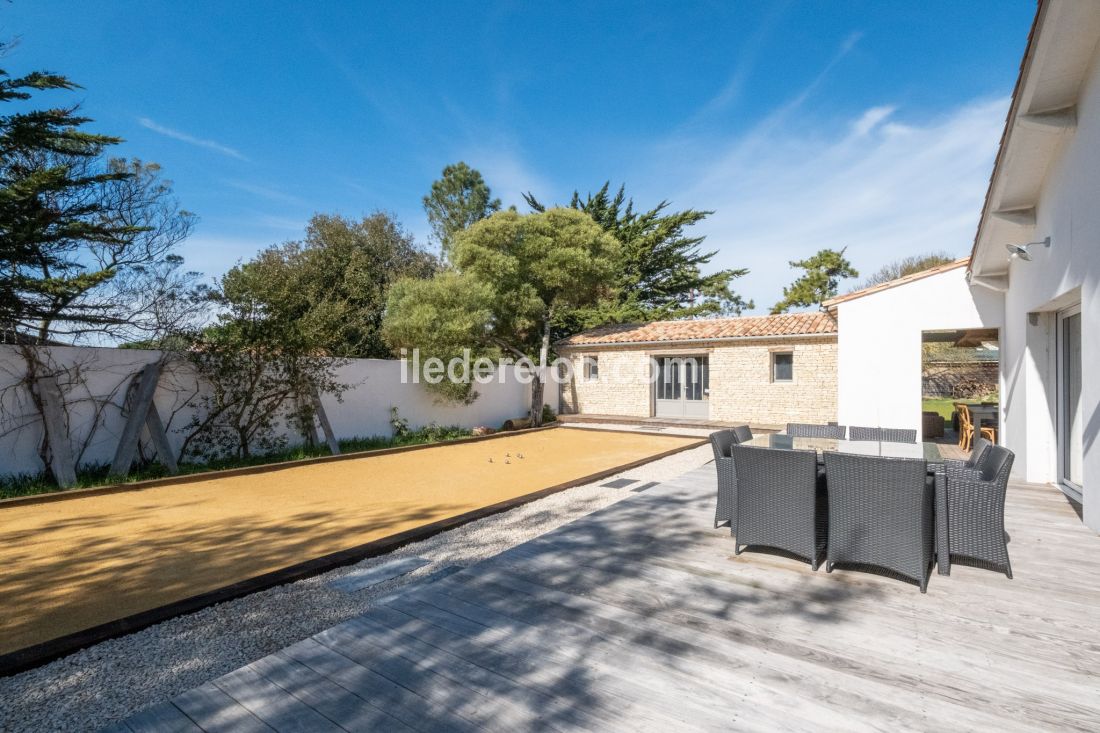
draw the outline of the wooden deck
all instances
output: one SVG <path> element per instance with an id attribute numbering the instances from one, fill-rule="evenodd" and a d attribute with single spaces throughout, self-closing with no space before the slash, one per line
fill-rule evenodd
<path id="1" fill-rule="evenodd" d="M 628 499 L 442 580 L 410 586 L 365 614 L 133 717 L 117 730 L 560 730 L 903 729 L 1096 730 L 1100 723 L 1100 538 L 1082 526 L 1061 493 L 1047 487 L 1014 485 L 1009 492 L 1007 519 L 1015 580 L 976 568 L 954 566 L 952 577 L 932 576 L 926 596 L 912 585 L 865 573 L 817 571 L 790 559 L 749 552 L 735 558 L 728 529 L 712 530 L 714 468 L 706 467 L 631 495 Z"/>

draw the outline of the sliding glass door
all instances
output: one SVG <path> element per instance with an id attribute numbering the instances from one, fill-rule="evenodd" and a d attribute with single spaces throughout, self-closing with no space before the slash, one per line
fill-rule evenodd
<path id="1" fill-rule="evenodd" d="M 1063 482 L 1079 492 L 1083 483 L 1083 417 L 1081 401 L 1082 368 L 1081 351 L 1081 309 L 1077 307 L 1060 313 L 1058 317 L 1059 429 L 1058 449 L 1059 453 L 1060 477 Z"/>

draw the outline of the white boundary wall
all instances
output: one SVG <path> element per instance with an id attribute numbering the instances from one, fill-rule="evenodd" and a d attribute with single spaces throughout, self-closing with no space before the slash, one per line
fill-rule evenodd
<path id="1" fill-rule="evenodd" d="M 979 288 L 971 290 L 965 280 L 965 267 L 954 269 L 838 304 L 838 419 L 841 425 L 907 428 L 921 430 L 922 360 L 922 335 L 924 331 L 976 328 L 1001 328 L 1003 323 L 1003 300 L 1000 294 Z"/>
<path id="2" fill-rule="evenodd" d="M 399 360 L 353 359 L 337 370 L 336 381 L 350 386 L 339 403 L 331 394 L 321 398 L 337 438 L 391 435 L 390 408 L 394 406 L 413 429 L 428 424 L 499 427 L 505 420 L 526 415 L 531 387 L 519 381 L 508 367 L 503 385 L 496 378 L 489 384 L 475 386 L 480 396 L 471 406 L 437 402 L 425 386 L 401 382 L 402 364 Z M 67 369 L 76 369 L 83 378 L 71 384 L 61 384 L 67 403 L 71 445 L 79 463 L 110 463 L 125 421 L 120 410 L 131 376 L 162 355 L 159 351 L 80 347 L 48 347 L 49 358 Z M 25 388 L 19 385 L 26 368 L 16 346 L 0 345 L 0 475 L 40 472 L 43 468 L 38 452 L 44 429 Z M 184 437 L 178 430 L 188 422 L 193 413 L 183 404 L 197 387 L 193 369 L 183 362 L 166 365 L 154 400 L 166 424 L 167 435 L 177 454 Z M 548 399 L 556 399 L 557 389 L 547 389 Z"/>

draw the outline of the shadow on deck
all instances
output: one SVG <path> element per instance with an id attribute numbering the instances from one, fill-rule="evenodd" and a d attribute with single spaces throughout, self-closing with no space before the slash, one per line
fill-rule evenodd
<path id="1" fill-rule="evenodd" d="M 1100 615 L 1088 612 L 1100 595 L 1100 539 L 1080 524 L 1060 493 L 1049 487 L 1013 483 L 1006 511 L 1015 580 L 976 568 L 956 567 L 950 577 L 933 576 L 926 596 L 906 584 L 863 572 L 812 572 L 806 563 L 762 553 L 735 555 L 728 528 L 712 529 L 715 476 L 709 465 L 647 490 L 434 583 L 412 584 L 364 614 L 133 717 L 119 730 L 153 730 L 171 723 L 183 730 L 211 729 L 226 724 L 308 729 L 386 729 L 719 730 L 734 728 L 1089 729 L 1100 719 L 1095 670 L 1100 667 Z"/>

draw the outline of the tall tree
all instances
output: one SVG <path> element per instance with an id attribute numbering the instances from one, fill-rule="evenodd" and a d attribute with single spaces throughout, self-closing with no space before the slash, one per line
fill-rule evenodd
<path id="1" fill-rule="evenodd" d="M 76 384 L 82 380 L 79 367 L 59 366 L 43 345 L 55 342 L 153 340 L 196 315 L 198 304 L 192 293 L 197 274 L 184 272 L 175 247 L 191 231 L 194 217 L 179 208 L 157 165 L 106 157 L 106 151 L 121 140 L 81 129 L 91 120 L 79 114 L 76 106 L 45 108 L 27 103 L 39 96 L 71 91 L 80 87 L 61 75 L 39 71 L 16 78 L 0 70 L 0 102 L 16 102 L 21 110 L 0 115 L 0 341 L 17 343 L 26 368 L 23 384 L 45 425 L 44 377 L 52 377 L 55 384 Z M 62 469 L 54 478 L 68 483 L 73 466 L 68 466 L 72 445 L 66 426 L 55 424 L 43 432 L 38 451 L 47 472 Z M 63 412 L 68 393 L 63 385 L 59 396 Z"/>
<path id="2" fill-rule="evenodd" d="M 492 198 L 491 191 L 480 173 L 462 161 L 444 168 L 440 179 L 433 182 L 430 193 L 422 199 L 434 236 L 440 245 L 443 258 L 449 260 L 455 234 L 501 209 L 501 200 Z"/>
<path id="3" fill-rule="evenodd" d="M 54 339 L 145 337 L 164 325 L 161 321 L 192 277 L 181 273 L 182 260 L 173 249 L 191 231 L 194 216 L 178 208 L 169 183 L 161 178 L 159 166 L 138 161 L 105 160 L 104 151 L 121 140 L 81 130 L 88 121 L 73 105 L 0 115 L 0 328 L 15 340 L 44 342 Z M 38 92 L 75 90 L 78 86 L 61 75 L 38 71 L 19 78 L 0 70 L 0 102 L 26 101 Z"/>
<path id="4" fill-rule="evenodd" d="M 804 270 L 804 274 L 800 276 L 789 286 L 784 288 L 784 297 L 772 307 L 771 314 L 785 313 L 793 307 L 810 307 L 819 304 L 838 294 L 840 279 L 858 277 L 858 273 L 844 256 L 845 248 L 838 251 L 824 248 L 808 259 L 790 262 L 790 267 Z"/>
<path id="5" fill-rule="evenodd" d="M 449 357 L 464 338 L 471 340 L 465 345 L 482 353 L 499 352 L 514 357 L 527 359 L 539 366 L 532 389 L 531 418 L 534 425 L 540 425 L 544 388 L 544 372 L 549 355 L 553 327 L 574 317 L 575 312 L 611 296 L 611 285 L 621 250 L 619 242 L 584 212 L 561 208 L 525 215 L 512 211 L 500 212 L 472 226 L 457 236 L 453 252 L 455 272 L 415 287 L 396 287 L 387 307 L 386 333 L 395 347 L 418 348 L 428 356 Z M 459 325 L 453 328 L 443 326 L 453 318 Z"/>
<path id="6" fill-rule="evenodd" d="M 222 291 L 226 298 L 252 300 L 262 309 L 269 328 L 282 330 L 283 337 L 305 349 L 340 357 L 387 358 L 393 355 L 381 335 L 383 314 L 390 285 L 401 278 L 430 278 L 439 267 L 435 257 L 417 246 L 413 238 L 392 215 L 380 211 L 356 221 L 336 215 L 317 214 L 310 220 L 304 240 L 270 247 L 250 261 L 231 269 L 224 279 Z"/>
<path id="7" fill-rule="evenodd" d="M 952 263 L 956 259 L 946 252 L 934 252 L 928 254 L 905 257 L 884 265 L 878 270 L 869 276 L 859 285 L 862 289 L 920 272 L 940 265 Z"/>
<path id="8" fill-rule="evenodd" d="M 206 460 L 229 456 L 244 458 L 278 449 L 286 445 L 287 438 L 277 428 L 286 421 L 311 426 L 314 417 L 311 400 L 314 390 L 339 394 L 346 386 L 337 383 L 334 376 L 341 362 L 313 349 L 293 323 L 270 313 L 265 297 L 271 293 L 258 282 L 271 273 L 264 268 L 240 268 L 222 277 L 211 295 L 219 309 L 215 324 L 190 334 L 183 356 L 195 367 L 204 388 L 193 397 L 197 407 L 184 430 L 186 435 L 180 452 Z"/>
<path id="9" fill-rule="evenodd" d="M 690 236 L 685 231 L 714 212 L 691 209 L 668 213 L 669 202 L 663 201 L 649 211 L 635 212 L 633 200 L 627 200 L 623 185 L 613 197 L 606 182 L 596 193 L 583 198 L 575 191 L 569 206 L 590 215 L 601 227 L 620 241 L 622 248 L 615 275 L 615 295 L 589 308 L 576 310 L 572 323 L 564 324 L 564 331 L 571 332 L 608 322 L 645 321 L 715 315 L 736 315 L 755 306 L 732 290 L 732 281 L 747 274 L 748 269 L 727 269 L 708 274 L 701 272 L 717 252 L 700 250 L 704 236 Z M 530 192 L 524 197 L 533 211 L 544 211 L 545 207 Z"/>

